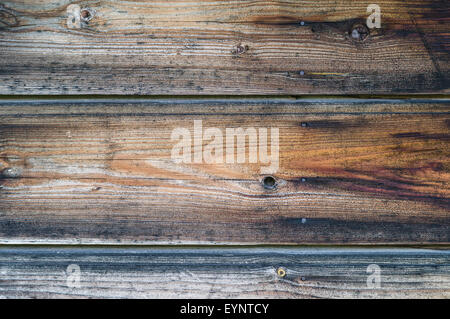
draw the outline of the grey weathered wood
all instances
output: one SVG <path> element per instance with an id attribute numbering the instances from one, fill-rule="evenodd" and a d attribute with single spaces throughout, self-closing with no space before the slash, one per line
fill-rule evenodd
<path id="1" fill-rule="evenodd" d="M 292 94 L 422 93 L 449 93 L 450 8 L 448 0 L 377 0 L 381 10 L 381 29 L 364 30 L 370 2 L 365 0 L 231 1 L 208 0 L 196 1 L 134 1 L 86 0 L 73 2 L 65 0 L 2 0 L 0 4 L 0 94 Z"/>
<path id="2" fill-rule="evenodd" d="M 5 243 L 187 243 L 284 243 L 373 244 L 394 243 L 399 244 L 450 243 L 449 139 L 450 100 L 288 99 L 262 99 L 250 99 L 38 100 L 0 100 L 0 242 Z M 176 142 L 170 139 L 172 129 L 182 127 L 192 130 L 194 120 L 202 120 L 204 128 L 216 127 L 225 132 L 225 128 L 276 127 L 280 129 L 280 168 L 272 175 L 279 181 L 276 190 L 265 189 L 262 185 L 261 163 L 208 164 L 204 163 L 175 163 L 171 157 L 171 151 Z M 235 151 L 248 153 L 248 144 Z"/>
<path id="3" fill-rule="evenodd" d="M 346 249 L 310 248 L 296 249 L 268 248 L 238 249 L 234 248 L 208 249 L 155 249 L 130 247 L 126 249 L 112 248 L 2 248 L 0 250 L 0 298 L 89 298 L 93 297 L 110 298 L 353 298 L 450 298 L 450 251 L 406 249 Z M 367 279 L 372 272 L 367 272 L 368 266 L 373 264 L 380 266 L 380 287 L 368 286 Z M 73 275 L 68 279 L 67 266 L 76 264 L 81 268 L 80 287 L 76 287 Z M 280 277 L 276 271 L 281 267 L 286 271 L 286 277 Z"/>

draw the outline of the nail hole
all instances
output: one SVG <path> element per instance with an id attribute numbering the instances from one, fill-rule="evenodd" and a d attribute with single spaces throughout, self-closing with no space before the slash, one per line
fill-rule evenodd
<path id="1" fill-rule="evenodd" d="M 299 73 L 302 77 L 305 73 L 304 71 L 300 71 Z"/>
<path id="2" fill-rule="evenodd" d="M 308 123 L 306 122 L 301 122 L 301 127 L 307 127 L 308 125 Z"/>
<path id="3" fill-rule="evenodd" d="M 301 281 L 306 281 L 306 278 L 305 277 L 301 277 Z"/>
<path id="4" fill-rule="evenodd" d="M 306 22 L 302 21 L 301 20 L 300 25 L 304 26 L 306 24 L 304 23 Z"/>
<path id="5" fill-rule="evenodd" d="M 303 177 L 302 179 L 301 177 L 301 182 L 306 182 L 307 180 L 307 179 Z"/>
<path id="6" fill-rule="evenodd" d="M 275 189 L 277 187 L 277 183 L 275 178 L 271 176 L 267 176 L 263 178 L 262 183 L 264 187 L 264 188 L 269 189 Z"/>
<path id="7" fill-rule="evenodd" d="M 279 267 L 276 272 L 277 272 L 277 274 L 280 278 L 284 278 L 286 275 L 286 270 L 284 268 L 280 267 Z"/>

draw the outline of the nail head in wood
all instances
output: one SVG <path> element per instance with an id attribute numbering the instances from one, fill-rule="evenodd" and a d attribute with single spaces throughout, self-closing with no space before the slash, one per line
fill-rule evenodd
<path id="1" fill-rule="evenodd" d="M 6 178 L 17 178 L 21 176 L 22 172 L 23 171 L 19 168 L 10 167 L 5 169 L 1 172 L 1 176 L 5 177 Z"/>
<path id="2" fill-rule="evenodd" d="M 280 278 L 284 278 L 286 275 L 286 270 L 284 268 L 280 267 L 277 270 L 277 274 Z"/>

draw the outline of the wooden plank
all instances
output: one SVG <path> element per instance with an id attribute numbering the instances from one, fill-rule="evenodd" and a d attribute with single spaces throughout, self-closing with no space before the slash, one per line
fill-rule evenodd
<path id="1" fill-rule="evenodd" d="M 147 244 L 178 243 L 325 243 L 450 244 L 449 149 L 450 100 L 272 99 L 182 99 L 86 100 L 0 100 L 0 243 L 143 243 Z M 188 156 L 191 162 L 177 162 L 172 153 L 180 138 L 171 139 L 174 129 L 185 128 L 190 136 Z M 207 163 L 206 150 L 213 140 L 201 135 L 215 127 L 223 138 L 221 162 Z M 242 146 L 236 139 L 233 148 L 226 138 L 227 129 L 256 129 L 258 142 L 245 137 Z M 279 157 L 262 164 L 260 152 L 255 163 L 250 162 L 250 154 L 260 151 L 265 136 L 267 141 L 267 153 L 273 156 L 277 145 Z M 201 121 L 200 137 L 195 137 L 193 126 Z M 262 170 L 275 167 L 279 168 L 268 175 Z M 243 163 L 237 162 L 239 154 L 245 156 Z M 228 152 L 233 156 L 234 163 L 228 161 Z M 204 152 L 197 152 L 197 140 Z M 271 176 L 277 185 L 268 185 Z M 278 128 L 278 140 L 273 139 Z M 200 153 L 200 162 L 194 162 Z"/>
<path id="2" fill-rule="evenodd" d="M 377 0 L 381 13 L 381 28 L 368 29 L 366 25 L 368 1 L 357 0 L 281 1 L 218 1 L 214 0 L 196 1 L 175 0 L 169 1 L 126 1 L 90 0 L 73 2 L 65 0 L 4 0 L 0 5 L 0 94 L 264 94 L 421 93 L 449 93 L 450 3 L 444 0 Z"/>
<path id="3" fill-rule="evenodd" d="M 0 248 L 0 298 L 223 298 L 390 298 L 450 298 L 450 251 L 382 249 L 173 249 L 38 248 Z M 379 274 L 379 286 L 375 277 Z"/>

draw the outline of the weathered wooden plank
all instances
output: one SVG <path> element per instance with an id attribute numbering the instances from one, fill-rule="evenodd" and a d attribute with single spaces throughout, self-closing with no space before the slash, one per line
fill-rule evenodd
<path id="1" fill-rule="evenodd" d="M 79 248 L 0 248 L 0 298 L 205 298 L 402 298 L 450 298 L 450 251 L 400 249 L 224 249 L 116 249 Z"/>
<path id="2" fill-rule="evenodd" d="M 246 94 L 415 93 L 420 92 L 449 93 L 450 3 L 444 0 L 381 0 L 376 2 L 381 10 L 381 28 L 368 29 L 366 25 L 368 1 L 357 0 L 281 1 L 183 1 L 100 1 L 34 0 L 4 0 L 0 5 L 0 94 Z"/>
<path id="3" fill-rule="evenodd" d="M 449 175 L 449 142 L 450 100 L 369 100 L 347 99 L 324 100 L 294 99 L 213 99 L 95 100 L 4 100 L 0 102 L 0 241 L 6 243 L 53 242 L 60 243 L 331 243 L 337 244 L 348 243 L 449 243 Z M 179 162 L 171 155 L 180 138 L 172 133 L 183 128 L 190 135 L 188 157 L 191 162 Z M 207 150 L 213 139 L 205 134 L 214 127 L 224 142 L 212 154 L 219 150 L 223 153 L 215 163 L 207 162 Z M 256 130 L 255 140 L 244 136 L 241 145 L 236 138 L 233 148 L 227 139 L 228 129 Z M 270 161 L 262 162 L 261 146 L 266 146 Z M 192 128 L 201 121 L 202 129 L 198 137 Z M 256 163 L 250 162 L 251 154 L 256 154 Z M 242 162 L 237 162 L 240 155 L 245 157 Z"/>

